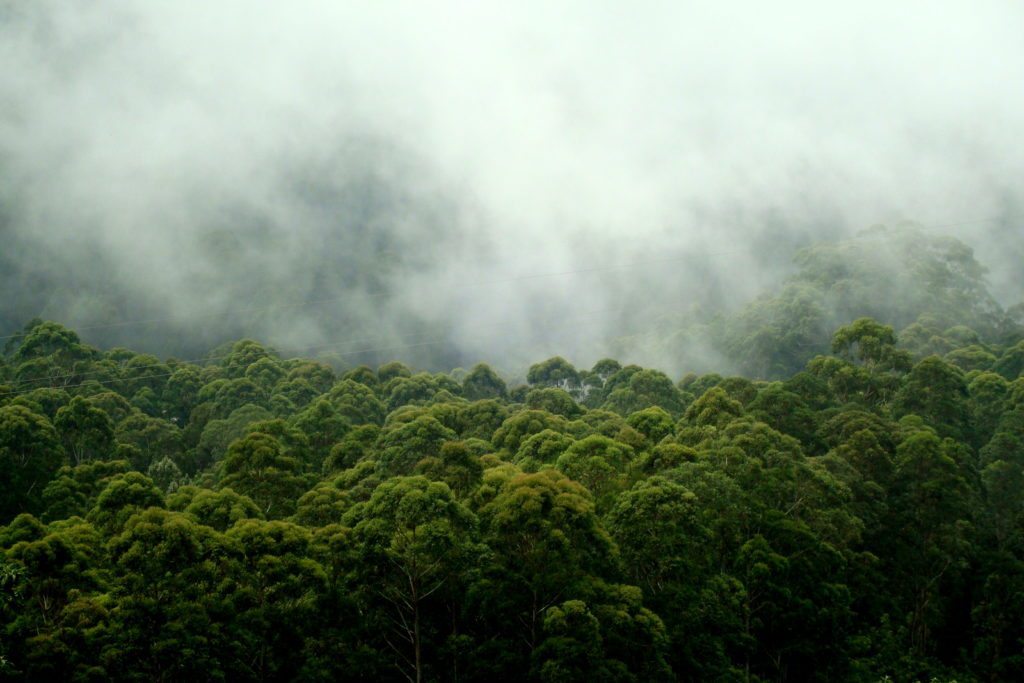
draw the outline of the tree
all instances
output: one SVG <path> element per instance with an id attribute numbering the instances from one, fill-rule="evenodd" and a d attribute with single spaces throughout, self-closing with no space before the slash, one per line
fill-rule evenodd
<path id="1" fill-rule="evenodd" d="M 684 408 L 682 396 L 669 378 L 663 373 L 653 370 L 642 370 L 630 376 L 628 386 L 617 388 L 608 394 L 604 408 L 626 415 L 650 407 L 657 406 L 676 416 L 680 415 Z"/>
<path id="2" fill-rule="evenodd" d="M 528 371 L 527 380 L 531 385 L 536 385 L 559 388 L 571 392 L 579 386 L 580 378 L 578 371 L 564 358 L 556 356 L 545 361 L 531 366 Z"/>
<path id="3" fill-rule="evenodd" d="M 322 467 L 324 474 L 328 474 L 352 467 L 367 460 L 375 454 L 374 446 L 380 436 L 381 431 L 379 427 L 371 424 L 357 427 L 348 432 L 346 436 L 332 448 Z"/>
<path id="4" fill-rule="evenodd" d="M 661 407 L 654 406 L 631 413 L 627 418 L 627 423 L 642 434 L 650 444 L 656 444 L 674 432 L 675 423 L 670 414 Z"/>
<path id="5" fill-rule="evenodd" d="M 976 447 L 982 447 L 995 433 L 1006 407 L 1006 399 L 1008 392 L 1008 383 L 999 375 L 989 372 L 984 372 L 973 378 L 968 386 L 968 398 L 967 403 L 972 431 L 971 443 Z"/>
<path id="6" fill-rule="evenodd" d="M 94 505 L 88 514 L 88 520 L 108 535 L 119 533 L 131 517 L 137 513 L 153 507 L 161 509 L 164 505 L 164 497 L 162 492 L 149 477 L 137 472 L 127 472 L 122 474 L 116 474 L 106 479 L 105 485 L 97 497 Z"/>
<path id="7" fill-rule="evenodd" d="M 594 581 L 580 599 L 569 600 L 546 611 L 544 621 L 545 639 L 534 653 L 533 669 L 535 677 L 542 681 L 591 680 L 624 681 L 670 681 L 675 679 L 665 659 L 668 641 L 661 619 L 651 611 L 643 607 L 642 592 L 635 587 Z"/>
<path id="8" fill-rule="evenodd" d="M 239 378 L 244 376 L 249 367 L 263 359 L 275 360 L 276 353 L 257 342 L 249 339 L 243 339 L 234 343 L 230 351 L 222 360 L 220 364 L 227 376 L 231 378 Z"/>
<path id="9" fill-rule="evenodd" d="M 217 491 L 193 486 L 183 486 L 167 496 L 167 507 L 172 510 L 186 513 L 199 523 L 222 532 L 227 530 L 240 520 L 249 519 L 264 519 L 264 515 L 251 498 L 237 493 L 228 487 Z"/>
<path id="10" fill-rule="evenodd" d="M 618 497 L 607 518 L 608 529 L 619 547 L 625 576 L 633 584 L 642 588 L 646 600 L 653 610 L 662 617 L 676 646 L 669 655 L 677 674 L 706 678 L 715 667 L 723 668 L 722 656 L 707 645 L 706 633 L 709 625 L 693 607 L 700 602 L 700 593 L 713 574 L 712 534 L 705 521 L 699 498 L 685 487 L 662 477 L 654 476 L 641 482 Z"/>
<path id="11" fill-rule="evenodd" d="M 600 435 L 591 435 L 570 445 L 556 461 L 557 468 L 571 478 L 583 484 L 595 497 L 599 504 L 604 503 L 607 498 L 626 487 L 626 470 L 633 458 L 633 451 L 630 447 Z"/>
<path id="12" fill-rule="evenodd" d="M 93 506 L 97 497 L 111 476 L 127 473 L 130 464 L 124 460 L 88 462 L 74 466 L 64 466 L 59 469 L 55 476 L 47 485 L 42 494 L 44 509 L 43 517 L 48 520 L 66 519 L 75 516 L 84 516 Z"/>
<path id="13" fill-rule="evenodd" d="M 943 436 L 949 436 L 962 441 L 967 435 L 968 421 L 967 388 L 962 371 L 935 356 L 929 356 L 914 366 L 894 400 L 893 412 L 896 417 L 915 414 L 923 418 Z"/>
<path id="14" fill-rule="evenodd" d="M 368 502 L 356 505 L 347 516 L 346 522 L 351 526 L 359 560 L 360 585 L 365 601 L 383 617 L 386 631 L 380 635 L 396 655 L 395 666 L 411 681 L 421 682 L 426 676 L 437 677 L 440 663 L 437 657 L 440 634 L 434 605 L 445 592 L 455 592 L 480 553 L 474 538 L 476 519 L 470 511 L 455 500 L 447 485 L 418 477 L 399 477 L 382 482 Z"/>
<path id="15" fill-rule="evenodd" d="M 244 636 L 238 644 L 244 649 L 240 656 L 245 676 L 258 680 L 293 680 L 304 665 L 304 641 L 316 630 L 319 602 L 327 590 L 327 576 L 322 566 L 310 556 L 311 535 L 308 530 L 288 522 L 247 519 L 237 523 L 226 532 L 225 539 L 241 550 L 241 584 L 238 597 L 232 601 L 232 622 Z"/>
<path id="16" fill-rule="evenodd" d="M 307 527 L 322 527 L 342 522 L 344 515 L 353 504 L 352 497 L 345 491 L 339 490 L 334 482 L 326 481 L 318 484 L 299 498 L 292 521 Z"/>
<path id="17" fill-rule="evenodd" d="M 386 413 L 386 407 L 374 393 L 372 389 L 363 384 L 354 381 L 350 379 L 343 379 L 331 389 L 328 396 L 341 415 L 348 418 L 353 425 L 374 424 L 379 425 L 383 424 Z"/>
<path id="18" fill-rule="evenodd" d="M 343 440 L 351 429 L 351 424 L 348 418 L 342 416 L 328 399 L 322 398 L 313 403 L 295 417 L 292 424 L 304 434 L 309 444 L 311 458 L 309 462 L 310 469 L 320 470 L 332 447 Z"/>
<path id="19" fill-rule="evenodd" d="M 567 421 L 563 417 L 554 415 L 546 411 L 534 410 L 524 410 L 509 416 L 494 433 L 491 441 L 494 446 L 505 450 L 510 453 L 515 453 L 526 439 L 533 435 L 549 429 L 558 432 L 565 432 L 567 428 Z"/>
<path id="20" fill-rule="evenodd" d="M 52 420 L 60 408 L 65 406 L 72 400 L 66 390 L 43 387 L 17 395 L 11 402 L 13 404 L 26 406 L 38 413 L 45 415 L 48 419 Z"/>
<path id="21" fill-rule="evenodd" d="M 1013 346 L 1004 351 L 992 368 L 993 371 L 1001 375 L 1006 379 L 1011 381 L 1021 376 L 1024 371 L 1024 339 Z"/>
<path id="22" fill-rule="evenodd" d="M 237 643 L 242 634 L 232 633 L 225 627 L 233 612 L 231 591 L 240 584 L 236 560 L 241 550 L 212 529 L 198 524 L 185 514 L 150 508 L 130 518 L 122 531 L 111 539 L 108 546 L 119 588 L 111 599 L 109 629 L 105 631 L 101 658 L 112 678 L 143 677 L 149 680 L 199 679 L 224 676 L 235 668 Z"/>
<path id="23" fill-rule="evenodd" d="M 293 414 L 298 409 L 306 406 L 321 395 L 311 384 L 302 378 L 291 380 L 285 380 L 277 384 L 267 400 L 267 405 L 275 414 L 284 416 Z"/>
<path id="24" fill-rule="evenodd" d="M 45 366 L 39 366 L 40 372 L 31 371 L 31 376 L 51 386 L 66 386 L 76 381 L 76 375 L 73 369 L 81 362 L 95 358 L 98 354 L 95 349 L 82 343 L 77 333 L 53 322 L 33 321 L 25 332 L 12 356 L 14 361 L 21 364 L 17 372 L 19 379 L 30 379 L 23 369 L 45 359 Z"/>
<path id="25" fill-rule="evenodd" d="M 305 481 L 300 475 L 301 464 L 298 460 L 285 454 L 279 441 L 272 436 L 255 431 L 235 441 L 230 446 L 221 467 L 220 488 L 230 488 L 243 495 L 250 497 L 268 518 L 282 518 L 293 513 L 296 501 L 305 488 Z"/>
<path id="26" fill-rule="evenodd" d="M 580 600 L 570 600 L 550 608 L 545 612 L 543 627 L 546 638 L 534 655 L 538 664 L 536 678 L 542 681 L 563 681 L 614 680 L 622 677 L 622 672 L 616 672 L 619 676 L 605 670 L 599 622 L 588 609 L 586 603 Z"/>
<path id="27" fill-rule="evenodd" d="M 561 389 L 546 387 L 531 390 L 527 395 L 525 402 L 528 408 L 535 410 L 542 410 L 571 419 L 583 413 L 583 410 L 567 392 Z"/>
<path id="28" fill-rule="evenodd" d="M 378 467 L 383 474 L 392 475 L 409 475 L 422 459 L 440 455 L 442 446 L 447 441 L 456 440 L 456 434 L 430 415 L 422 415 L 409 422 L 388 427 L 381 434 L 378 445 L 379 450 Z"/>
<path id="29" fill-rule="evenodd" d="M 146 388 L 154 395 L 162 393 L 168 377 L 172 372 L 167 365 L 163 363 L 155 356 L 147 354 L 138 354 L 133 356 L 119 366 L 119 372 L 121 392 L 125 395 L 135 395 Z"/>
<path id="30" fill-rule="evenodd" d="M 683 417 L 685 423 L 699 427 L 709 425 L 720 426 L 744 414 L 742 406 L 739 402 L 729 398 L 728 394 L 722 389 L 716 387 L 707 391 L 688 407 Z"/>
<path id="31" fill-rule="evenodd" d="M 407 378 L 412 376 L 411 370 L 401 362 L 394 361 L 382 365 L 378 368 L 377 373 L 378 380 L 381 385 L 385 385 L 390 381 L 401 376 Z"/>
<path id="32" fill-rule="evenodd" d="M 412 405 L 422 405 L 428 402 L 439 390 L 435 379 L 427 373 L 418 373 L 410 377 L 399 376 L 392 379 L 386 383 L 383 389 L 383 394 L 387 396 L 387 405 L 389 410 L 393 411 L 403 406 Z"/>
<path id="33" fill-rule="evenodd" d="M 147 469 L 146 473 L 162 491 L 167 492 L 172 491 L 187 481 L 187 479 L 173 460 L 166 456 L 158 461 L 154 461 Z"/>
<path id="34" fill-rule="evenodd" d="M 335 373 L 329 366 L 317 361 L 305 360 L 293 360 L 287 362 L 290 368 L 286 377 L 290 381 L 303 381 L 309 384 L 319 394 L 327 392 L 336 381 Z"/>
<path id="35" fill-rule="evenodd" d="M 906 371 L 911 367 L 910 353 L 897 349 L 897 340 L 892 327 L 881 324 L 870 318 L 859 318 L 849 325 L 839 328 L 832 337 L 831 349 L 833 353 L 847 360 L 859 362 L 871 372 Z"/>
<path id="36" fill-rule="evenodd" d="M 745 589 L 741 610 L 744 634 L 757 649 L 746 653 L 744 664 L 747 672 L 755 672 L 760 677 L 781 679 L 789 676 L 802 681 L 820 674 L 830 677 L 841 677 L 846 673 L 845 632 L 850 616 L 850 594 L 844 582 L 845 563 L 841 554 L 818 538 L 801 522 L 775 517 L 764 535 L 758 534 L 743 544 L 737 553 L 733 570 Z"/>
<path id="37" fill-rule="evenodd" d="M 245 405 L 250 404 L 266 407 L 268 399 L 268 395 L 261 387 L 251 380 L 243 377 L 218 383 L 217 389 L 214 398 L 214 402 L 217 407 L 217 417 L 225 417 L 235 410 Z"/>
<path id="38" fill-rule="evenodd" d="M 54 425 L 61 437 L 65 450 L 76 466 L 88 460 L 105 458 L 111 454 L 114 438 L 113 423 L 105 412 L 81 397 L 75 396 L 68 405 L 58 410 L 54 421 Z"/>
<path id="39" fill-rule="evenodd" d="M 373 391 L 377 391 L 380 387 L 380 383 L 375 372 L 366 365 L 361 365 L 346 372 L 341 379 L 343 381 L 351 381 L 362 384 Z"/>
<path id="40" fill-rule="evenodd" d="M 145 470 L 149 465 L 166 457 L 174 459 L 182 455 L 182 432 L 173 422 L 136 413 L 124 419 L 116 428 L 115 435 L 118 442 L 134 446 L 138 449 L 139 457 L 131 463 L 138 470 Z"/>
<path id="41" fill-rule="evenodd" d="M 548 429 L 542 431 L 527 438 L 521 445 L 512 460 L 525 471 L 535 471 L 545 464 L 554 464 L 557 460 L 575 441 L 571 436 Z"/>
<path id="42" fill-rule="evenodd" d="M 241 407 L 233 411 L 227 418 L 210 420 L 206 424 L 201 433 L 195 449 L 194 469 L 202 469 L 222 460 L 230 444 L 247 433 L 250 426 L 271 418 L 271 414 L 264 408 L 249 404 Z"/>
<path id="43" fill-rule="evenodd" d="M 768 424 L 775 429 L 800 440 L 807 450 L 820 452 L 821 446 L 816 434 L 817 426 L 814 413 L 799 395 L 785 389 L 782 383 L 774 382 L 761 389 L 749 406 L 750 413 L 756 418 Z"/>
<path id="44" fill-rule="evenodd" d="M 585 488 L 554 470 L 543 470 L 537 473 L 513 476 L 501 488 L 496 496 L 480 510 L 483 538 L 495 552 L 495 565 L 475 591 L 482 603 L 479 607 L 492 619 L 501 619 L 507 647 L 517 649 L 525 645 L 527 656 L 541 643 L 544 613 L 549 608 L 571 598 L 579 585 L 592 577 L 606 576 L 613 571 L 618 551 L 596 515 L 592 498 Z"/>
<path id="45" fill-rule="evenodd" d="M 996 357 L 990 351 L 978 344 L 975 344 L 970 346 L 954 350 L 946 354 L 944 358 L 947 362 L 958 367 L 965 372 L 978 371 L 986 371 L 993 367 L 996 362 Z"/>
<path id="46" fill-rule="evenodd" d="M 507 388 L 505 383 L 490 366 L 481 363 L 474 366 L 462 381 L 463 394 L 467 399 L 474 401 L 486 399 L 503 398 L 506 394 Z"/>
<path id="47" fill-rule="evenodd" d="M 109 391 L 104 391 L 92 395 L 87 398 L 90 404 L 106 413 L 115 426 L 133 413 L 134 409 L 126 399 L 117 393 Z"/>
<path id="48" fill-rule="evenodd" d="M 932 634 L 944 619 L 941 597 L 945 583 L 966 568 L 970 528 L 969 489 L 960 466 L 950 454 L 949 443 L 944 443 L 931 431 L 919 431 L 906 438 L 898 447 L 894 480 L 890 493 L 893 518 L 884 525 L 893 533 L 889 570 L 902 589 L 909 626 L 909 646 L 917 656 L 929 655 L 934 645 Z"/>
<path id="49" fill-rule="evenodd" d="M 415 468 L 416 473 L 426 476 L 430 479 L 446 483 L 458 499 L 465 499 L 480 482 L 482 475 L 482 468 L 479 457 L 473 454 L 468 445 L 462 441 L 449 441 L 442 444 L 439 456 L 426 458 L 420 461 Z"/>
<path id="50" fill-rule="evenodd" d="M 56 432 L 47 418 L 19 405 L 0 406 L 0 469 L 4 474 L 0 488 L 0 520 L 8 520 L 22 512 L 38 512 L 41 506 L 43 490 L 63 462 L 63 452 Z"/>
<path id="51" fill-rule="evenodd" d="M 5 640 L 10 637 L 12 658 L 26 676 L 33 679 L 46 677 L 69 678 L 77 671 L 88 669 L 91 652 L 80 629 L 88 629 L 91 625 L 88 619 L 82 619 L 76 604 L 85 602 L 82 597 L 104 588 L 103 575 L 96 571 L 103 541 L 92 527 L 78 520 L 62 527 L 43 530 L 37 537 L 16 542 L 5 552 L 18 582 L 15 587 L 17 600 L 15 616 L 5 622 Z"/>
<path id="52" fill-rule="evenodd" d="M 632 489 L 619 496 L 608 516 L 608 528 L 619 547 L 626 576 L 634 583 L 642 587 L 647 595 L 657 598 L 662 593 L 684 587 L 687 581 L 695 581 L 711 567 L 707 544 L 710 539 L 710 532 L 704 525 L 697 496 L 680 484 L 655 476 L 640 482 Z"/>
<path id="53" fill-rule="evenodd" d="M 459 434 L 463 438 L 474 438 L 490 440 L 492 436 L 508 416 L 508 410 L 503 403 L 493 399 L 482 399 L 458 408 L 456 417 Z"/>
<path id="54" fill-rule="evenodd" d="M 202 381 L 199 370 L 195 367 L 190 365 L 182 365 L 175 368 L 172 374 L 168 377 L 162 393 L 162 403 L 170 419 L 179 424 L 184 424 L 196 404 L 199 390 L 202 386 Z"/>

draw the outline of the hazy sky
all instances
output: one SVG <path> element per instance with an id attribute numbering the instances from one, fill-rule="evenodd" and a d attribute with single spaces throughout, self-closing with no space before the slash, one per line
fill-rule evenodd
<path id="1" fill-rule="evenodd" d="M 688 308 L 710 276 L 680 257 L 704 253 L 720 290 L 740 301 L 776 277 L 793 244 L 906 218 L 928 226 L 972 222 L 942 230 L 966 239 L 992 264 L 996 289 L 1019 299 L 1024 163 L 1024 4 L 1019 2 L 691 3 L 518 2 L 514 3 L 166 1 L 0 0 L 0 227 L 6 244 L 36 273 L 35 291 L 8 295 L 44 302 L 41 312 L 80 325 L 156 315 L 173 319 L 160 329 L 194 335 L 231 319 L 231 329 L 295 347 L 360 336 L 403 344 L 412 329 L 437 323 L 463 352 L 489 360 L 511 351 L 591 354 L 584 340 L 611 334 L 621 307 Z M 268 303 L 339 299 L 270 319 L 239 313 Z"/>

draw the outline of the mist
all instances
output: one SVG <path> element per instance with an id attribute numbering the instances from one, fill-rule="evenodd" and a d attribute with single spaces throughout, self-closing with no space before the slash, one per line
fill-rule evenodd
<path id="1" fill-rule="evenodd" d="M 4 300 L 0 307 L 0 334 L 9 334 L 35 315 L 79 328 L 87 341 L 189 357 L 230 338 L 256 337 L 291 355 L 322 356 L 347 365 L 394 357 L 438 370 L 483 360 L 510 370 L 558 353 L 584 366 L 614 350 L 625 361 L 667 363 L 628 342 L 668 316 L 739 305 L 787 275 L 794 250 L 815 241 L 839 239 L 874 224 L 909 221 L 967 242 L 990 268 L 989 283 L 1003 306 L 1022 301 L 1024 178 L 1024 6 L 1014 2 L 858 3 L 845 9 L 818 3 L 752 3 L 696 8 L 677 3 L 521 3 L 502 8 L 470 3 L 261 3 L 221 0 L 192 5 L 169 1 L 84 3 L 67 0 L 0 1 L 0 215 Z M 715 349 L 694 349 L 712 367 Z"/>

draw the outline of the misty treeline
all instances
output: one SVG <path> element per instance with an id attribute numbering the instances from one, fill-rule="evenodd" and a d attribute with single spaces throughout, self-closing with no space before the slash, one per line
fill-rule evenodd
<path id="1" fill-rule="evenodd" d="M 244 237 L 227 228 L 210 234 L 205 257 L 218 263 L 218 277 L 196 276 L 191 284 L 206 289 L 205 293 L 183 290 L 174 305 L 144 300 L 145 287 L 101 281 L 115 269 L 108 255 L 83 252 L 73 244 L 61 250 L 43 249 L 15 240 L 0 255 L 0 286 L 12 295 L 0 302 L 0 335 L 14 335 L 28 318 L 76 319 L 87 341 L 101 347 L 125 345 L 148 352 L 200 359 L 211 348 L 241 337 L 279 339 L 282 355 L 311 356 L 342 369 L 362 362 L 375 366 L 398 356 L 411 365 L 438 372 L 490 358 L 503 375 L 521 382 L 528 365 L 551 354 L 586 359 L 586 366 L 605 356 L 659 368 L 676 376 L 687 372 L 735 374 L 758 379 L 782 379 L 799 372 L 812 357 L 827 352 L 834 329 L 864 315 L 891 325 L 921 350 L 946 330 L 963 324 L 988 341 L 1004 343 L 1024 320 L 1024 285 L 1001 285 L 996 293 L 1003 303 L 1023 302 L 1005 311 L 986 287 L 986 271 L 966 244 L 913 223 L 874 227 L 842 240 L 807 241 L 784 231 L 774 236 L 778 254 L 762 239 L 751 238 L 719 255 L 673 249 L 618 263 L 589 251 L 544 278 L 543 268 L 527 261 L 518 265 L 515 277 L 444 278 L 436 272 L 446 255 L 421 253 L 426 234 L 406 235 L 368 223 L 351 235 L 335 234 L 310 245 L 300 267 L 272 267 L 251 254 L 275 251 L 273 234 Z M 400 200 L 382 189 L 360 185 L 375 216 L 387 202 Z M 424 292 L 418 300 L 406 298 L 412 282 Z M 169 312 L 192 309 L 194 316 L 180 320 Z M 747 249 L 763 253 L 759 261 L 749 262 Z M 765 280 L 760 290 L 751 290 L 751 280 Z M 507 298 L 521 288 L 521 302 Z M 945 354 L 948 343 L 929 349 Z"/>
<path id="2" fill-rule="evenodd" d="M 959 242 L 906 231 L 876 250 L 867 239 L 803 250 L 798 275 L 733 316 L 664 334 L 661 345 L 682 355 L 695 330 L 711 328 L 749 377 L 688 373 L 678 381 L 655 369 L 604 359 L 585 370 L 558 356 L 530 366 L 523 385 L 508 382 L 486 364 L 444 373 L 417 372 L 401 362 L 343 367 L 282 355 L 250 338 L 215 349 L 204 362 L 185 362 L 117 348 L 101 351 L 58 323 L 33 320 L 7 342 L 0 367 L 0 677 L 11 680 L 533 680 L 540 681 L 775 680 L 1006 680 L 1018 677 L 1024 662 L 1024 345 L 1018 312 L 1002 310 L 985 288 L 983 269 Z"/>

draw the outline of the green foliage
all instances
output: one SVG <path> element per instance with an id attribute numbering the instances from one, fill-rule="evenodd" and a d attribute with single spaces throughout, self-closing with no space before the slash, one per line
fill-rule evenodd
<path id="1" fill-rule="evenodd" d="M 632 448 L 600 435 L 591 435 L 570 445 L 556 461 L 557 468 L 572 479 L 581 483 L 600 501 L 625 487 L 626 483 L 626 470 L 633 457 Z"/>
<path id="2" fill-rule="evenodd" d="M 642 434 L 647 439 L 648 443 L 655 444 L 673 433 L 675 425 L 671 415 L 662 408 L 656 406 L 634 412 L 627 417 L 628 424 Z"/>
<path id="3" fill-rule="evenodd" d="M 334 472 L 354 466 L 363 461 L 372 453 L 381 431 L 376 425 L 364 425 L 350 430 L 339 443 L 332 447 L 328 457 L 324 460 L 322 468 L 325 474 Z"/>
<path id="4" fill-rule="evenodd" d="M 186 513 L 195 518 L 199 523 L 224 532 L 238 521 L 245 519 L 263 519 L 264 515 L 251 498 L 237 493 L 228 487 L 216 491 L 192 486 L 184 486 L 168 496 L 166 505 L 169 509 Z"/>
<path id="5" fill-rule="evenodd" d="M 531 436 L 546 430 L 565 432 L 568 428 L 568 424 L 565 418 L 540 410 L 524 410 L 507 418 L 494 433 L 491 441 L 497 448 L 501 448 L 511 453 L 517 452 L 524 441 Z"/>
<path id="6" fill-rule="evenodd" d="M 733 320 L 708 325 L 755 378 L 689 374 L 676 385 L 660 371 L 606 359 L 581 372 L 559 356 L 530 367 L 527 385 L 511 388 L 486 364 L 448 374 L 415 373 L 400 362 L 336 373 L 315 361 L 285 360 L 251 339 L 227 345 L 203 366 L 117 350 L 100 353 L 60 326 L 36 321 L 10 343 L 0 379 L 32 385 L 0 395 L 0 662 L 0 678 L 18 680 L 815 680 L 1013 680 L 1024 663 L 1024 502 L 1024 379 L 1019 379 L 1021 345 L 986 299 L 972 256 L 952 243 L 922 239 L 914 255 L 901 234 L 878 236 L 899 247 L 889 255 L 935 289 L 926 293 L 900 275 L 876 282 L 860 242 L 801 254 L 800 271 L 777 296 L 765 298 Z M 922 311 L 899 311 L 878 292 L 906 286 Z M 148 366 L 168 376 L 147 378 Z"/>
<path id="7" fill-rule="evenodd" d="M 122 460 L 89 462 L 74 466 L 63 466 L 44 489 L 42 496 L 45 509 L 43 515 L 48 520 L 66 519 L 75 516 L 83 516 L 93 507 L 96 498 L 105 486 L 110 477 L 128 472 L 130 465 L 128 461 Z"/>
<path id="8" fill-rule="evenodd" d="M 8 520 L 23 512 L 38 512 L 41 506 L 43 490 L 61 465 L 64 455 L 56 431 L 46 417 L 20 405 L 0 406 L 0 469 L 4 474 L 0 488 L 0 520 Z"/>
<path id="9" fill-rule="evenodd" d="M 303 433 L 310 450 L 309 466 L 315 470 L 319 470 L 330 452 L 331 448 L 342 440 L 351 429 L 351 424 L 348 418 L 342 416 L 328 399 L 319 399 L 294 418 L 293 425 Z"/>
<path id="10" fill-rule="evenodd" d="M 655 370 L 641 370 L 630 375 L 626 386 L 620 386 L 608 393 L 604 407 L 623 415 L 627 415 L 651 407 L 659 407 L 675 416 L 680 415 L 685 407 L 682 395 L 667 376 Z"/>
<path id="11" fill-rule="evenodd" d="M 517 451 L 513 460 L 525 471 L 536 471 L 543 464 L 554 464 L 557 460 L 575 441 L 571 436 L 550 429 L 546 429 L 529 437 L 522 443 Z"/>
<path id="12" fill-rule="evenodd" d="M 912 363 L 909 354 L 896 348 L 896 339 L 893 329 L 889 326 L 880 324 L 871 318 L 859 318 L 852 323 L 837 330 L 832 338 L 831 351 L 842 358 L 860 363 L 872 371 L 907 371 Z"/>
<path id="13" fill-rule="evenodd" d="M 238 378 L 244 376 L 251 366 L 264 359 L 273 360 L 275 353 L 254 340 L 243 339 L 236 342 L 232 345 L 230 352 L 223 357 L 220 364 L 228 378 Z"/>
<path id="14" fill-rule="evenodd" d="M 409 422 L 392 425 L 382 431 L 378 443 L 379 454 L 378 467 L 382 472 L 392 476 L 411 474 L 416 465 L 423 459 L 440 455 L 442 446 L 445 442 L 456 438 L 456 434 L 430 415 L 422 415 Z"/>
<path id="15" fill-rule="evenodd" d="M 961 440 L 968 436 L 968 424 L 967 387 L 962 371 L 935 356 L 929 356 L 914 366 L 894 400 L 893 412 L 896 417 L 912 414 L 922 417 L 942 434 Z"/>
<path id="16" fill-rule="evenodd" d="M 132 463 L 133 467 L 142 470 L 154 462 L 167 457 L 173 458 L 182 456 L 182 437 L 181 430 L 171 422 L 139 413 L 135 413 L 125 418 L 117 427 L 114 434 L 118 442 L 135 447 L 137 454 Z"/>
<path id="17" fill-rule="evenodd" d="M 102 530 L 108 533 L 120 532 L 129 519 L 136 513 L 151 507 L 163 507 L 164 501 L 163 494 L 150 478 L 137 472 L 127 472 L 122 474 L 116 474 L 106 479 L 105 484 L 88 514 L 88 520 Z"/>
<path id="18" fill-rule="evenodd" d="M 222 460 L 230 443 L 247 433 L 250 425 L 269 419 L 271 415 L 266 409 L 253 405 L 246 405 L 232 411 L 227 418 L 210 420 L 203 429 L 195 450 L 195 466 L 200 469 Z"/>
<path id="19" fill-rule="evenodd" d="M 298 495 L 305 489 L 305 480 L 300 476 L 301 464 L 296 458 L 286 455 L 280 442 L 273 436 L 259 432 L 254 432 L 234 441 L 229 448 L 221 467 L 220 488 L 230 488 L 252 499 L 263 513 L 271 518 L 282 518 L 292 513 Z"/>
<path id="20" fill-rule="evenodd" d="M 554 357 L 543 362 L 530 366 L 527 375 L 527 380 L 532 385 L 536 385 L 559 388 L 570 391 L 578 387 L 580 383 L 580 376 L 578 372 L 568 361 L 561 357 Z"/>
<path id="21" fill-rule="evenodd" d="M 714 387 L 703 394 L 692 404 L 688 407 L 683 417 L 683 423 L 697 427 L 712 426 L 721 426 L 734 419 L 743 415 L 743 409 L 740 403 L 730 398 L 723 388 Z"/>
<path id="22" fill-rule="evenodd" d="M 526 406 L 530 409 L 544 411 L 571 419 L 581 414 L 583 410 L 566 391 L 556 388 L 546 387 L 531 390 L 525 397 Z"/>
<path id="23" fill-rule="evenodd" d="M 349 379 L 344 379 L 332 388 L 328 396 L 341 415 L 348 418 L 354 425 L 371 424 L 383 424 L 387 411 L 385 406 L 369 387 Z"/>
<path id="24" fill-rule="evenodd" d="M 505 397 L 507 390 L 506 383 L 499 377 L 495 371 L 485 364 L 476 364 L 462 381 L 463 394 L 470 400 L 474 401 L 486 399 L 499 399 Z"/>
<path id="25" fill-rule="evenodd" d="M 111 454 L 114 437 L 114 430 L 112 421 L 105 411 L 91 404 L 88 400 L 75 396 L 68 405 L 57 410 L 54 425 L 61 437 L 66 452 L 75 464 L 80 464 L 88 460 L 103 459 Z"/>
<path id="26" fill-rule="evenodd" d="M 474 541 L 476 517 L 455 500 L 447 486 L 421 477 L 399 477 L 382 482 L 367 502 L 356 505 L 345 519 L 352 526 L 362 584 L 370 588 L 361 599 L 370 610 L 382 612 L 383 633 L 377 635 L 395 651 L 399 667 L 410 679 L 421 680 L 439 665 L 430 654 L 436 651 L 440 635 L 427 618 L 431 606 L 458 589 L 478 557 L 480 550 Z"/>

